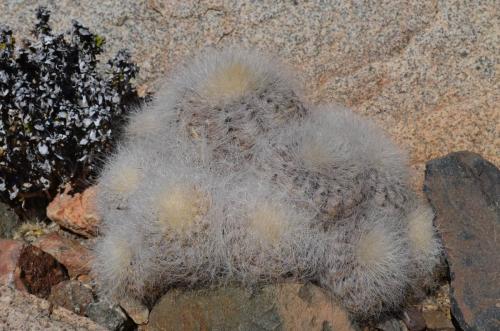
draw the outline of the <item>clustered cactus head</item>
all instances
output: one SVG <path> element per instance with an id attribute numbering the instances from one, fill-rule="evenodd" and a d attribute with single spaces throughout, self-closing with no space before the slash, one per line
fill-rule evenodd
<path id="1" fill-rule="evenodd" d="M 289 280 L 318 282 L 358 318 L 369 318 L 400 307 L 413 292 L 429 279 L 440 255 L 440 247 L 434 232 L 432 211 L 421 202 L 409 188 L 406 156 L 376 127 L 347 110 L 332 106 L 310 107 L 300 98 L 300 92 L 290 74 L 273 60 L 252 52 L 231 49 L 206 52 L 174 74 L 147 108 L 132 114 L 117 152 L 109 158 L 98 184 L 98 206 L 103 218 L 103 235 L 95 249 L 94 273 L 102 291 L 115 299 L 131 296 L 149 304 L 171 286 L 210 286 L 238 283 L 247 285 Z"/>
<path id="2" fill-rule="evenodd" d="M 165 106 L 172 110 L 166 113 L 177 121 L 176 131 L 198 144 L 203 144 L 209 157 L 221 164 L 223 168 L 229 165 L 233 167 L 243 167 L 252 158 L 258 137 L 273 135 L 277 128 L 304 116 L 308 112 L 299 96 L 296 80 L 276 60 L 259 56 L 256 52 L 242 51 L 234 49 L 229 52 L 220 53 L 206 52 L 197 57 L 190 65 L 175 73 L 163 90 L 159 92 L 159 98 L 165 103 L 155 110 L 163 114 Z"/>
<path id="3" fill-rule="evenodd" d="M 48 23 L 50 15 L 48 10 L 42 7 L 37 10 L 37 20 L 33 33 L 37 40 L 24 42 L 23 47 L 14 39 L 12 31 L 4 27 L 0 28 L 0 199 L 17 208 L 36 196 L 43 197 L 51 196 L 65 184 L 70 183 L 80 186 L 86 178 L 96 172 L 98 158 L 111 151 L 121 123 L 129 107 L 140 101 L 131 82 L 139 70 L 131 61 L 130 56 L 124 49 L 109 61 L 104 72 L 99 71 L 97 56 L 103 51 L 104 39 L 74 20 L 71 30 L 65 34 L 54 34 Z"/>

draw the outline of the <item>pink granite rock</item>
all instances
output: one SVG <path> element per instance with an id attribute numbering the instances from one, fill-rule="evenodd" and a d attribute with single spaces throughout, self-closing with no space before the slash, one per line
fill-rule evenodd
<path id="1" fill-rule="evenodd" d="M 97 235 L 100 221 L 96 211 L 94 207 L 95 189 L 94 187 L 90 187 L 82 193 L 77 193 L 73 195 L 68 194 L 69 190 L 69 186 L 64 192 L 56 196 L 47 208 L 47 217 L 61 226 L 85 237 L 92 237 Z"/>
<path id="2" fill-rule="evenodd" d="M 74 278 L 80 275 L 85 275 L 90 273 L 92 256 L 90 250 L 81 244 L 76 240 L 64 237 L 57 233 L 53 232 L 39 238 L 34 244 L 42 250 L 52 255 L 57 260 L 66 267 L 71 278 Z"/>

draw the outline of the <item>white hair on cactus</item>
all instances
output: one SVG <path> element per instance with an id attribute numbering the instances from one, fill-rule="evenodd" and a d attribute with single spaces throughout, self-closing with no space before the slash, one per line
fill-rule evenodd
<path id="1" fill-rule="evenodd" d="M 410 252 L 403 232 L 397 224 L 398 220 L 390 220 L 379 214 L 375 214 L 359 221 L 341 225 L 337 224 L 334 229 L 329 230 L 332 237 L 330 244 L 330 253 L 326 264 L 327 268 L 325 273 L 321 278 L 321 283 L 332 291 L 349 311 L 359 318 L 373 317 L 383 312 L 398 308 L 404 300 L 407 288 L 410 284 L 409 273 Z"/>
<path id="2" fill-rule="evenodd" d="M 145 167 L 148 160 L 143 151 L 131 146 L 120 146 L 115 154 L 108 159 L 101 172 L 97 188 L 96 204 L 97 210 L 103 219 L 105 223 L 110 222 L 119 221 L 124 217 L 124 212 L 128 207 L 129 198 L 132 196 L 143 180 Z"/>
<path id="3" fill-rule="evenodd" d="M 286 195 L 276 190 L 270 185 L 262 181 L 257 181 L 253 173 L 245 172 L 226 185 L 226 194 L 222 201 L 223 205 L 223 232 L 224 273 L 231 279 L 247 284 L 257 283 L 262 281 L 281 280 L 286 277 L 298 279 L 308 279 L 315 271 L 320 255 L 314 251 L 314 245 L 317 232 L 310 227 L 310 220 L 313 216 L 302 210 L 294 208 L 286 199 Z"/>
<path id="4" fill-rule="evenodd" d="M 379 130 L 362 118 L 347 110 L 328 105 L 308 111 L 289 73 L 273 60 L 250 51 L 232 50 L 207 51 L 177 72 L 160 90 L 152 103 L 132 115 L 117 151 L 105 165 L 98 184 L 98 208 L 103 217 L 103 237 L 97 240 L 94 272 L 100 288 L 113 297 L 133 296 L 150 303 L 170 287 L 242 283 L 247 285 L 291 279 L 297 281 L 317 281 L 339 299 L 348 310 L 362 318 L 371 317 L 400 306 L 408 292 L 424 277 L 428 277 L 439 256 L 440 248 L 432 224 L 432 212 L 417 203 L 409 187 L 406 156 Z"/>
<path id="5" fill-rule="evenodd" d="M 179 285 L 189 286 L 222 281 L 215 276 L 220 274 L 221 267 L 220 238 L 220 211 L 218 199 L 222 191 L 220 187 L 224 181 L 210 174 L 199 162 L 180 151 L 176 154 L 152 159 L 145 171 L 144 179 L 133 197 L 134 204 L 129 205 L 126 220 L 136 224 L 136 231 L 142 233 L 144 249 L 151 258 L 145 264 L 143 277 L 148 280 L 149 287 L 154 289 L 154 292 L 146 293 L 144 300 L 149 302 L 170 286 Z"/>
<path id="6" fill-rule="evenodd" d="M 125 130 L 125 136 L 129 139 L 134 140 L 147 139 L 150 137 L 155 137 L 167 131 L 166 128 L 168 122 L 167 119 L 168 112 L 162 111 L 156 107 L 151 107 L 133 112 L 129 117 Z"/>
<path id="7" fill-rule="evenodd" d="M 149 266 L 152 265 L 151 260 L 150 251 L 144 248 L 144 243 L 143 232 L 139 230 L 129 222 L 120 223 L 114 223 L 105 228 L 103 238 L 99 240 L 94 248 L 94 257 L 92 273 L 94 277 L 99 285 L 99 291 L 105 296 L 117 301 L 124 298 L 133 297 L 142 300 L 147 294 L 147 284 L 149 276 Z"/>
<path id="8" fill-rule="evenodd" d="M 206 193 L 202 192 L 194 186 L 189 187 L 183 184 L 168 187 L 162 192 L 158 198 L 158 220 L 166 227 L 166 231 L 171 230 L 178 232 L 182 232 L 189 231 L 191 227 L 207 213 L 210 203 Z"/>
<path id="9" fill-rule="evenodd" d="M 212 98 L 216 100 L 230 101 L 241 97 L 245 94 L 255 89 L 263 83 L 258 80 L 264 80 L 266 77 L 260 73 L 251 70 L 253 69 L 239 58 L 234 58 L 229 63 L 225 63 L 216 69 L 205 83 L 206 84 L 203 90 L 204 94 L 208 98 Z"/>
<path id="10" fill-rule="evenodd" d="M 431 208 L 426 205 L 420 205 L 407 216 L 408 224 L 408 236 L 410 240 L 410 245 L 412 253 L 412 257 L 414 272 L 418 282 L 422 282 L 427 283 L 439 261 L 441 255 L 442 249 L 440 242 L 437 236 L 436 231 L 433 225 L 434 214 Z"/>
<path id="11" fill-rule="evenodd" d="M 276 90 L 297 89 L 297 81 L 282 64 L 271 56 L 264 56 L 254 51 L 234 48 L 222 50 L 207 49 L 176 73 L 171 84 L 176 90 L 167 93 L 171 95 L 190 90 L 199 96 L 198 102 L 217 104 L 226 104 L 236 99 L 241 100 L 245 94 L 253 94 L 262 92 L 272 84 L 277 85 Z"/>
<path id="12" fill-rule="evenodd" d="M 359 174 L 369 169 L 376 169 L 381 172 L 396 176 L 398 180 L 407 178 L 406 156 L 382 131 L 367 120 L 346 109 L 335 106 L 322 106 L 312 111 L 309 119 L 303 122 L 300 127 L 301 134 L 297 139 L 299 140 L 297 149 L 298 157 L 303 160 L 306 167 L 321 173 L 331 173 L 332 169 L 345 173 Z"/>
<path id="13" fill-rule="evenodd" d="M 250 51 L 231 49 L 222 51 L 208 50 L 184 67 L 162 88 L 154 104 L 159 109 L 163 107 L 177 127 L 177 132 L 205 145 L 208 150 L 207 155 L 220 162 L 214 164 L 224 169 L 231 169 L 235 167 L 243 167 L 252 156 L 252 149 L 258 137 L 267 134 L 274 134 L 274 129 L 304 115 L 307 111 L 299 98 L 295 82 L 283 67 L 270 57 L 264 57 Z"/>
<path id="14" fill-rule="evenodd" d="M 110 184 L 110 189 L 119 194 L 125 195 L 131 193 L 137 186 L 140 180 L 140 174 L 139 169 L 133 167 L 129 165 L 123 165 L 121 169 L 119 169 L 116 175 L 111 179 Z"/>
<path id="15" fill-rule="evenodd" d="M 422 206 L 414 211 L 408 215 L 408 227 L 409 237 L 411 241 L 412 248 L 420 252 L 431 252 L 434 248 L 435 234 L 435 230 L 432 223 L 434 216 L 431 208 Z"/>
<path id="16" fill-rule="evenodd" d="M 361 210 L 369 207 L 385 209 L 387 213 L 397 214 L 399 209 L 404 208 L 411 194 L 408 184 L 408 172 L 404 154 L 381 133 L 365 120 L 343 109 L 330 108 L 324 107 L 312 112 L 302 120 L 283 127 L 278 130 L 272 141 L 261 139 L 255 149 L 255 160 L 262 172 L 261 176 L 273 181 L 289 192 L 295 202 L 318 212 L 318 218 L 326 225 L 343 218 L 348 217 Z"/>
<path id="17" fill-rule="evenodd" d="M 267 243 L 272 245 L 280 241 L 285 229 L 288 225 L 288 221 L 285 213 L 281 206 L 273 206 L 267 202 L 263 202 L 255 211 L 250 212 L 249 219 L 250 228 L 257 240 L 263 240 Z"/>
<path id="18" fill-rule="evenodd" d="M 362 265 L 376 273 L 385 272 L 387 264 L 395 263 L 391 260 L 394 258 L 394 252 L 397 248 L 392 243 L 392 237 L 381 227 L 375 227 L 362 234 L 356 247 L 355 253 L 358 263 Z"/>

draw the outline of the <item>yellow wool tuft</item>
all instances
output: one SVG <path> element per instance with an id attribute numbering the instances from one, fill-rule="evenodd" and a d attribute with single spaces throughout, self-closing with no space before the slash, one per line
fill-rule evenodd
<path id="1" fill-rule="evenodd" d="M 127 194 L 133 191 L 139 184 L 140 176 L 138 169 L 131 167 L 122 167 L 115 175 L 112 179 L 110 184 L 113 191 L 119 194 Z"/>
<path id="2" fill-rule="evenodd" d="M 210 205 L 207 195 L 193 187 L 188 187 L 178 186 L 169 189 L 162 194 L 159 198 L 159 221 L 166 227 L 174 230 L 178 232 L 184 232 L 193 227 L 193 225 L 207 213 Z"/>
<path id="3" fill-rule="evenodd" d="M 269 205 L 265 203 L 262 207 L 250 214 L 250 225 L 253 232 L 269 244 L 275 244 L 279 242 L 284 232 L 287 221 L 286 214 L 281 208 Z"/>
<path id="4" fill-rule="evenodd" d="M 111 254 L 112 258 L 111 262 L 115 263 L 117 267 L 120 269 L 129 267 L 132 261 L 133 254 L 131 248 L 127 242 L 123 240 L 117 240 L 114 244 L 111 249 L 112 250 Z"/>
<path id="5" fill-rule="evenodd" d="M 326 146 L 316 139 L 306 139 L 301 147 L 300 156 L 307 166 L 315 168 L 316 167 L 323 167 L 327 166 L 332 163 L 332 156 L 326 147 Z"/>
<path id="6" fill-rule="evenodd" d="M 205 93 L 210 97 L 217 99 L 233 99 L 241 96 L 256 86 L 257 80 L 254 73 L 246 65 L 239 63 L 232 63 L 229 65 L 223 67 L 216 71 L 206 84 L 206 88 Z"/>
<path id="7" fill-rule="evenodd" d="M 359 263 L 366 266 L 371 267 L 376 267 L 385 263 L 391 256 L 391 246 L 389 241 L 390 239 L 388 235 L 381 229 L 376 228 L 366 233 L 361 237 L 356 250 L 356 256 Z"/>
<path id="8" fill-rule="evenodd" d="M 127 128 L 127 133 L 133 136 L 141 138 L 149 136 L 153 132 L 157 132 L 161 129 L 165 122 L 158 118 L 158 114 L 154 112 L 143 112 L 137 117 L 133 118 Z"/>
<path id="9" fill-rule="evenodd" d="M 432 222 L 433 218 L 433 213 L 430 209 L 426 208 L 426 209 L 421 208 L 410 214 L 408 218 L 409 222 L 408 224 L 408 228 L 410 240 L 414 249 L 421 251 L 427 252 L 431 250 L 434 244 L 434 231 Z"/>

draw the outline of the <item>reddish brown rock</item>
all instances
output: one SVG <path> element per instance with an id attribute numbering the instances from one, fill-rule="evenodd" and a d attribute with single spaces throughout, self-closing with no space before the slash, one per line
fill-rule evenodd
<path id="1" fill-rule="evenodd" d="M 95 209 L 94 202 L 96 192 L 94 187 L 91 187 L 82 193 L 77 193 L 73 195 L 68 195 L 69 188 L 62 193 L 57 195 L 47 208 L 47 217 L 61 226 L 83 236 L 88 237 L 96 236 L 98 232 L 98 226 L 100 222 L 99 218 Z"/>
<path id="2" fill-rule="evenodd" d="M 89 305 L 94 302 L 94 298 L 92 288 L 76 280 L 67 280 L 69 281 L 64 281 L 52 287 L 48 301 L 54 304 L 67 309 L 79 315 L 85 315 Z"/>
<path id="3" fill-rule="evenodd" d="M 212 290 L 183 291 L 177 290 L 170 291 L 160 299 L 150 314 L 147 330 L 174 330 L 178 331 L 187 330 L 308 330 L 332 330 L 341 331 L 354 330 L 345 311 L 334 303 L 321 289 L 313 285 L 287 284 L 265 286 L 254 293 L 245 289 L 230 287 Z"/>
<path id="4" fill-rule="evenodd" d="M 453 316 L 463 330 L 500 330 L 500 242 L 498 238 L 500 231 L 500 171 L 493 165 L 476 154 L 468 152 L 459 152 L 428 162 L 426 170 L 425 191 L 436 213 L 436 222 L 442 238 L 450 270 L 451 284 L 451 311 Z"/>
<path id="5" fill-rule="evenodd" d="M 71 278 L 90 273 L 92 257 L 90 250 L 81 244 L 76 240 L 64 237 L 57 233 L 55 232 L 43 236 L 33 244 L 53 256 L 57 260 L 65 266 Z"/>
<path id="6" fill-rule="evenodd" d="M 4 285 L 8 285 L 22 290 L 26 290 L 23 284 L 19 278 L 19 270 L 16 270 L 19 260 L 22 251 L 25 246 L 25 244 L 19 241 L 6 239 L 0 239 L 0 286 Z"/>
<path id="7" fill-rule="evenodd" d="M 45 299 L 49 295 L 52 287 L 60 282 L 68 279 L 68 275 L 66 269 L 53 257 L 34 246 L 28 245 L 23 248 L 19 257 L 16 269 L 16 273 L 19 273 L 19 278 L 28 291 L 30 293 Z"/>

